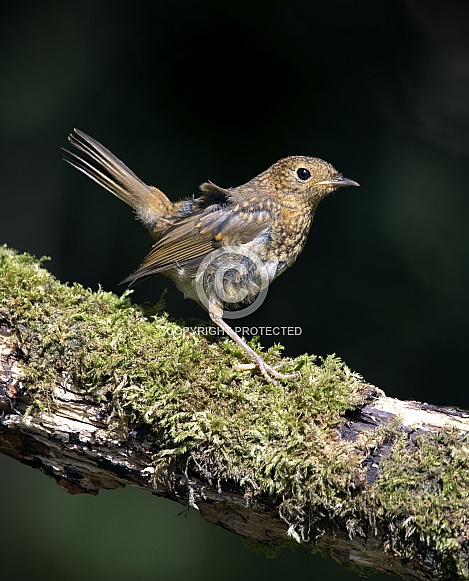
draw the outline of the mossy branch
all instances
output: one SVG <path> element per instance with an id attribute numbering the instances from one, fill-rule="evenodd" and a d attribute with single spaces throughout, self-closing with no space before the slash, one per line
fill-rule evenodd
<path id="1" fill-rule="evenodd" d="M 203 517 L 267 547 L 297 542 L 331 552 L 340 562 L 366 571 L 384 571 L 410 579 L 467 579 L 469 575 L 468 527 L 469 523 L 469 413 L 387 398 L 379 389 L 367 384 L 334 355 L 320 361 L 306 355 L 285 362 L 285 371 L 298 371 L 298 378 L 278 385 L 267 384 L 259 373 L 235 373 L 232 366 L 245 360 L 243 352 L 230 341 L 214 341 L 187 331 L 164 316 L 131 304 L 129 298 L 60 283 L 33 258 L 0 246 L 0 451 L 45 472 L 71 493 L 97 493 L 100 489 L 134 485 L 198 509 Z M 274 364 L 279 358 L 278 348 L 265 355 Z"/>

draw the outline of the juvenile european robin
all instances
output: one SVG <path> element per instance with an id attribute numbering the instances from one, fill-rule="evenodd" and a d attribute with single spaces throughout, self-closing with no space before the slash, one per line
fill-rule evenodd
<path id="1" fill-rule="evenodd" d="M 359 185 L 336 171 L 332 165 L 318 158 L 303 156 L 294 156 L 283 158 L 244 185 L 226 189 L 209 182 L 200 185 L 201 195 L 172 203 L 162 191 L 141 181 L 131 170 L 102 145 L 83 132 L 75 129 L 68 139 L 78 152 L 65 151 L 63 159 L 132 207 L 155 241 L 154 245 L 139 267 L 122 282 L 132 283 L 156 273 L 162 273 L 174 281 L 178 289 L 205 308 L 213 322 L 244 349 L 255 364 L 239 366 L 246 369 L 257 365 L 268 381 L 292 378 L 296 374 L 282 374 L 264 361 L 224 320 L 231 313 L 227 309 L 255 301 L 266 289 L 270 283 L 295 261 L 305 244 L 317 206 L 322 199 L 338 188 Z"/>

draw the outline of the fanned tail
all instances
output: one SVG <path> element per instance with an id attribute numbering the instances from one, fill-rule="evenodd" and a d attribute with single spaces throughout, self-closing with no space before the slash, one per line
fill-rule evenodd
<path id="1" fill-rule="evenodd" d="M 78 152 L 68 150 L 63 148 L 63 159 L 77 169 L 132 207 L 136 212 L 139 218 L 152 234 L 156 234 L 160 228 L 156 228 L 158 221 L 168 222 L 172 214 L 173 204 L 164 193 L 156 188 L 147 185 L 136 176 L 128 167 L 101 144 L 82 131 L 75 129 L 68 137 L 69 142 Z"/>

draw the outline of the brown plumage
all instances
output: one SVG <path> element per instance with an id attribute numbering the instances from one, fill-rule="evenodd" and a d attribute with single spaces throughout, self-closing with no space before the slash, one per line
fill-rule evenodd
<path id="1" fill-rule="evenodd" d="M 222 318 L 230 313 L 226 309 L 250 303 L 280 274 L 295 261 L 305 244 L 317 206 L 322 199 L 339 187 L 358 186 L 356 182 L 345 178 L 326 162 L 315 157 L 295 156 L 283 158 L 245 184 L 234 188 L 222 188 L 210 182 L 200 185 L 201 195 L 172 203 L 160 189 L 147 185 L 108 150 L 85 133 L 75 130 L 68 139 L 77 151 L 64 151 L 65 160 L 132 207 L 155 241 L 154 245 L 139 267 L 123 281 L 131 283 L 159 272 L 172 279 L 185 296 L 196 301 L 208 311 L 211 319 L 245 350 L 269 381 L 275 381 L 273 377 L 285 379 L 295 376 L 282 374 L 270 366 L 240 338 Z"/>

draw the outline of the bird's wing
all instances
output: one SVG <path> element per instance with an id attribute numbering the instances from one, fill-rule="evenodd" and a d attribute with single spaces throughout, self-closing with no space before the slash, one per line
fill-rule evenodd
<path id="1" fill-rule="evenodd" d="M 169 270 L 186 266 L 196 267 L 206 255 L 222 246 L 235 246 L 247 243 L 268 230 L 271 220 L 270 212 L 260 210 L 256 212 L 248 212 L 241 209 L 216 206 L 185 217 L 168 229 L 154 245 L 139 267 L 123 281 L 133 283 L 138 279 Z"/>

